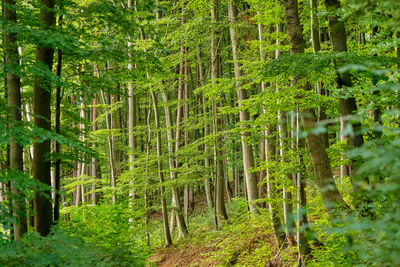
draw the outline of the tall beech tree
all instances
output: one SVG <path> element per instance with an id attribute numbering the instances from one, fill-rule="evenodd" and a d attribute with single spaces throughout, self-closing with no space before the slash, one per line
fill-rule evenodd
<path id="1" fill-rule="evenodd" d="M 255 173 L 250 169 L 253 169 L 255 165 L 254 162 L 254 156 L 252 147 L 248 139 L 250 135 L 246 130 L 246 125 L 250 120 L 249 112 L 243 108 L 243 103 L 247 98 L 247 94 L 245 89 L 241 88 L 241 73 L 239 60 L 238 53 L 238 47 L 236 34 L 235 30 L 236 8 L 233 1 L 228 1 L 228 15 L 230 23 L 230 34 L 232 49 L 232 53 L 234 62 L 235 84 L 237 92 L 240 112 L 239 113 L 240 117 L 240 121 L 243 129 L 241 135 L 241 139 L 243 159 L 244 169 L 248 199 L 250 202 L 250 210 L 254 213 L 258 213 L 258 211 L 254 201 L 258 199 L 257 178 Z"/>
<path id="2" fill-rule="evenodd" d="M 329 159 L 324 146 L 323 136 L 320 134 L 309 133 L 306 139 L 313 163 L 317 182 L 319 188 L 326 208 L 328 212 L 332 212 L 332 210 L 341 206 L 343 207 L 347 207 L 347 205 L 340 194 L 334 181 Z M 290 51 L 291 54 L 299 54 L 304 53 L 305 47 L 304 39 L 302 34 L 303 29 L 299 19 L 297 1 L 295 0 L 285 0 L 284 3 L 286 23 L 289 37 Z M 308 108 L 302 111 L 302 118 L 304 126 L 307 129 L 316 126 L 317 121 L 314 109 Z M 298 79 L 301 77 L 297 77 L 294 79 Z"/>
<path id="3" fill-rule="evenodd" d="M 222 157 L 222 148 L 219 146 L 222 145 L 222 137 L 219 133 L 221 130 L 221 119 L 218 118 L 218 107 L 216 97 L 214 97 L 212 101 L 212 113 L 214 117 L 213 124 L 213 134 L 215 135 L 214 152 L 215 176 L 215 205 L 216 221 L 217 227 L 221 227 L 228 218 L 225 206 L 224 192 L 225 192 L 224 174 L 223 170 L 224 164 Z M 216 78 L 217 80 L 220 76 L 220 67 L 218 63 L 219 53 L 218 45 L 217 40 L 217 28 L 219 24 L 219 17 L 218 10 L 219 0 L 212 0 L 211 7 L 211 23 L 212 21 L 211 30 L 211 74 L 212 84 L 215 85 L 217 84 Z"/>
<path id="4" fill-rule="evenodd" d="M 8 22 L 4 35 L 5 62 L 7 70 L 6 83 L 8 95 L 8 105 L 10 112 L 10 119 L 9 128 L 20 127 L 19 124 L 21 121 L 21 81 L 18 75 L 19 69 L 20 68 L 18 51 L 17 34 L 11 30 L 14 24 L 17 24 L 16 1 L 10 0 L 4 0 L 4 19 Z M 10 136 L 10 160 L 9 164 L 10 172 L 10 176 L 14 178 L 11 181 L 11 192 L 15 195 L 12 200 L 13 210 L 16 216 L 17 222 L 13 226 L 14 239 L 17 240 L 27 231 L 27 225 L 25 209 L 25 198 L 21 193 L 19 189 L 23 174 L 23 147 L 18 142 L 16 136 Z"/>
<path id="5" fill-rule="evenodd" d="M 35 215 L 34 213 L 35 230 L 44 236 L 48 235 L 53 221 L 52 214 L 52 206 L 50 196 L 51 177 L 50 172 L 51 163 L 49 159 L 50 147 L 51 140 L 38 140 L 34 141 L 32 169 L 33 167 L 33 177 L 40 182 L 49 187 L 42 192 L 35 192 L 34 207 Z M 33 105 L 34 121 L 36 126 L 46 131 L 51 131 L 51 81 L 49 77 L 52 70 L 54 49 L 48 43 L 47 45 L 39 44 L 36 50 L 36 61 L 39 67 L 44 69 L 46 74 L 42 76 L 36 75 L 34 83 Z M 40 18 L 42 30 L 50 33 L 56 21 L 55 12 L 55 0 L 42 0 L 40 3 Z"/>
<path id="6" fill-rule="evenodd" d="M 328 12 L 328 17 L 330 36 L 332 51 L 335 52 L 347 52 L 347 36 L 344 21 L 340 19 L 337 13 L 341 6 L 339 0 L 324 0 L 326 9 Z M 351 95 L 339 98 L 339 110 L 344 120 L 346 120 L 345 125 L 352 124 L 354 128 L 354 134 L 348 136 L 348 144 L 353 147 L 360 147 L 363 143 L 363 136 L 361 132 L 361 123 L 357 121 L 353 125 L 353 120 L 348 116 L 356 115 L 357 109 L 356 98 Z M 337 74 L 337 87 L 340 88 L 352 87 L 353 85 L 349 71 L 343 73 Z M 350 173 L 353 177 L 356 173 L 356 167 L 353 161 L 351 161 L 350 168 Z M 359 187 L 353 178 L 353 189 L 356 193 Z M 334 62 L 336 66 L 339 66 L 341 62 Z M 368 179 L 363 180 L 368 183 Z"/>

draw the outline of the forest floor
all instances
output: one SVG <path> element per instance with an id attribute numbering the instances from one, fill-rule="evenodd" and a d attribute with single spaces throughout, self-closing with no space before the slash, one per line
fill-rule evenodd
<path id="1" fill-rule="evenodd" d="M 287 248 L 282 250 L 278 247 L 272 234 L 270 225 L 268 225 L 267 214 L 253 217 L 249 215 L 242 216 L 241 209 L 243 208 L 241 200 L 237 200 L 228 204 L 227 207 L 231 214 L 231 219 L 222 230 L 216 231 L 213 222 L 213 213 L 204 209 L 197 210 L 193 216 L 189 225 L 190 229 L 190 236 L 180 239 L 175 236 L 173 246 L 166 248 L 162 248 L 160 244 L 155 248 L 148 260 L 148 266 L 167 267 L 177 266 L 181 267 L 188 266 L 258 266 L 293 266 L 295 252 Z M 162 224 L 159 220 L 156 224 Z"/>
<path id="2" fill-rule="evenodd" d="M 149 258 L 148 262 L 154 264 L 159 267 L 182 266 L 202 266 L 206 267 L 211 266 L 215 266 L 220 263 L 217 261 L 212 261 L 212 259 L 209 259 L 211 253 L 215 251 L 215 248 L 211 247 L 195 245 L 188 244 L 182 247 L 183 246 L 175 247 L 175 246 L 158 250 Z"/>

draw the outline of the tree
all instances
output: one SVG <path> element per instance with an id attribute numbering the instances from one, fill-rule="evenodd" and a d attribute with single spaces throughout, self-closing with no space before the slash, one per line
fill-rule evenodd
<path id="1" fill-rule="evenodd" d="M 258 211 L 254 201 L 258 199 L 257 179 L 255 173 L 250 170 L 254 168 L 254 156 L 252 146 L 249 142 L 249 133 L 245 130 L 246 126 L 245 124 L 249 122 L 250 120 L 249 112 L 243 108 L 243 103 L 247 98 L 246 90 L 242 88 L 240 82 L 241 76 L 240 63 L 239 63 L 237 39 L 235 31 L 235 26 L 234 24 L 236 16 L 236 8 L 233 1 L 228 1 L 228 13 L 230 24 L 230 35 L 232 47 L 232 53 L 234 62 L 235 84 L 237 92 L 240 112 L 240 121 L 243 129 L 241 135 L 242 151 L 245 176 L 246 180 L 246 184 L 248 199 L 250 203 L 250 210 L 254 213 L 258 213 Z"/>
<path id="2" fill-rule="evenodd" d="M 224 221 L 228 219 L 228 217 L 225 206 L 224 191 L 224 175 L 223 170 L 224 166 L 223 161 L 221 157 L 221 146 L 222 136 L 217 134 L 220 130 L 221 125 L 220 119 L 217 118 L 217 101 L 214 96 L 212 106 L 212 113 L 214 118 L 213 123 L 213 133 L 215 136 L 214 152 L 215 176 L 215 205 L 216 221 L 217 227 L 221 227 L 223 225 Z M 218 0 L 213 0 L 211 7 L 211 74 L 212 84 L 216 85 L 217 81 L 215 80 L 219 77 L 218 54 L 219 50 L 217 46 L 217 27 L 219 18 L 218 13 Z"/>
<path id="3" fill-rule="evenodd" d="M 8 99 L 8 106 L 10 110 L 10 128 L 19 127 L 19 123 L 21 123 L 21 82 L 18 74 L 20 66 L 19 61 L 17 38 L 17 34 L 11 30 L 13 25 L 17 23 L 16 1 L 12 0 L 4 0 L 4 17 L 8 24 L 9 29 L 4 32 L 4 37 L 5 62 L 7 69 L 7 75 L 6 79 L 7 83 Z M 23 147 L 18 142 L 16 136 L 10 136 L 10 161 L 9 166 L 11 174 L 13 178 L 11 182 L 11 191 L 14 195 L 12 200 L 13 210 L 18 221 L 13 225 L 14 239 L 18 240 L 23 234 L 27 232 L 27 227 L 25 207 L 25 199 L 19 189 L 22 179 L 19 177 L 23 176 Z"/>
<path id="4" fill-rule="evenodd" d="M 49 187 L 41 192 L 35 192 L 34 206 L 35 212 L 35 230 L 44 236 L 49 235 L 52 222 L 52 206 L 50 197 L 50 188 L 51 184 L 50 167 L 51 163 L 49 159 L 50 147 L 50 139 L 42 141 L 37 139 L 34 143 L 34 150 L 32 166 L 33 170 L 33 177 L 41 183 Z M 39 44 L 36 50 L 36 61 L 39 67 L 46 71 L 46 76 L 35 75 L 33 102 L 33 112 L 35 116 L 34 120 L 37 127 L 49 132 L 51 131 L 51 83 L 49 77 L 52 70 L 54 49 L 48 45 L 46 46 Z M 42 23 L 42 30 L 50 32 L 55 23 L 55 0 L 42 0 L 40 10 L 40 19 Z"/>
<path id="5" fill-rule="evenodd" d="M 325 0 L 325 5 L 326 9 L 329 13 L 328 18 L 332 51 L 335 52 L 347 52 L 347 39 L 344 21 L 339 19 L 339 17 L 336 13 L 341 7 L 339 0 Z M 347 125 L 353 120 L 346 118 L 357 113 L 357 105 L 354 95 L 349 97 L 343 97 L 339 98 L 339 110 L 344 120 L 349 120 L 346 124 Z M 353 125 L 355 134 L 348 137 L 348 144 L 353 147 L 360 147 L 363 143 L 363 136 L 361 132 L 361 122 L 357 122 Z M 350 72 L 346 72 L 337 75 L 337 88 L 352 87 L 352 82 Z M 353 177 L 356 173 L 356 167 L 353 161 L 350 164 L 350 173 Z M 359 187 L 353 179 L 353 188 L 354 192 L 357 192 Z M 368 183 L 368 178 L 364 181 Z"/>
<path id="6" fill-rule="evenodd" d="M 325 208 L 330 212 L 339 207 L 347 207 L 347 206 L 339 192 L 334 181 L 330 164 L 330 161 L 326 153 L 322 135 L 320 134 L 309 133 L 306 139 L 313 163 L 316 176 L 317 183 L 324 201 Z M 302 34 L 302 25 L 301 25 L 298 13 L 297 0 L 285 0 L 284 3 L 285 11 L 285 15 L 289 37 L 290 50 L 291 54 L 297 54 L 304 53 L 305 43 Z M 302 111 L 302 116 L 303 124 L 306 129 L 309 129 L 315 126 L 317 122 L 314 109 L 308 108 Z"/>

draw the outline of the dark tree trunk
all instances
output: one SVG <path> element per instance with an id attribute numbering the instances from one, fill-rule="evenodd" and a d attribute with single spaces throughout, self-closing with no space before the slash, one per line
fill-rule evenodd
<path id="1" fill-rule="evenodd" d="M 322 134 L 316 135 L 309 133 L 306 139 L 308 145 L 316 175 L 317 183 L 324 201 L 325 207 L 329 213 L 338 206 L 347 207 L 337 188 L 333 178 L 330 161 L 326 152 Z M 285 0 L 284 3 L 286 23 L 289 36 L 290 52 L 292 54 L 297 54 L 304 53 L 305 45 L 304 39 L 302 34 L 303 30 L 299 17 L 297 0 Z M 317 121 L 314 109 L 308 108 L 301 113 L 305 130 L 315 126 Z M 306 89 L 309 90 L 308 84 Z"/>
<path id="2" fill-rule="evenodd" d="M 51 131 L 51 112 L 50 108 L 51 104 L 51 83 L 43 77 L 35 76 L 34 83 L 33 105 L 33 109 L 35 116 L 34 120 L 37 127 L 47 131 Z M 35 214 L 35 231 L 39 232 L 43 237 L 49 234 L 52 223 L 52 205 L 50 197 L 51 193 L 50 190 L 44 190 L 44 192 L 35 192 L 34 206 Z M 51 187 L 50 165 L 51 165 L 50 161 L 46 158 L 50 152 L 50 140 L 46 140 L 42 142 L 34 142 L 33 171 L 33 177 L 40 182 Z M 55 0 L 41 0 L 41 4 L 43 5 L 40 10 L 40 19 L 44 25 L 44 31 L 55 25 L 55 14 L 54 10 L 55 4 Z M 38 46 L 36 52 L 36 62 L 43 64 L 51 71 L 52 70 L 54 49 L 50 47 L 46 47 Z"/>
<path id="3" fill-rule="evenodd" d="M 55 152 L 57 156 L 55 163 L 55 190 L 54 217 L 54 221 L 56 224 L 59 220 L 60 214 L 60 188 L 61 172 L 60 143 L 56 141 L 55 146 Z M 57 84 L 56 93 L 56 105 L 55 110 L 56 108 L 55 121 L 55 133 L 60 135 L 61 119 L 61 112 L 60 108 L 61 102 L 61 86 Z M 57 50 L 57 62 L 56 75 L 61 79 L 62 63 L 62 54 L 61 50 Z M 61 26 L 62 20 L 62 14 L 59 18 L 59 26 Z"/>
<path id="4" fill-rule="evenodd" d="M 347 52 L 347 39 L 344 21 L 340 20 L 338 15 L 335 13 L 341 8 L 339 0 L 325 0 L 325 6 L 327 11 L 331 13 L 328 17 L 329 26 L 331 43 L 333 52 Z M 346 98 L 339 98 L 339 110 L 341 115 L 346 119 L 347 116 L 354 115 L 355 112 L 356 114 L 357 108 L 355 97 L 351 96 Z M 357 122 L 353 124 L 355 134 L 347 138 L 350 147 L 359 147 L 363 145 L 363 137 L 361 131 L 361 123 Z M 337 88 L 348 87 L 352 87 L 351 75 L 347 72 L 343 73 L 337 75 Z M 350 174 L 355 176 L 356 172 L 356 166 L 352 160 L 350 163 Z M 356 192 L 359 186 L 353 180 L 353 190 Z M 368 182 L 367 178 L 364 182 Z M 345 122 L 348 124 L 349 122 Z"/>

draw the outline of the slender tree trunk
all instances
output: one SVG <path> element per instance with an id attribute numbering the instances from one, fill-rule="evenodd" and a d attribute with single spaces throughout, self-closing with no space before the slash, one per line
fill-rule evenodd
<path id="1" fill-rule="evenodd" d="M 151 109 L 150 107 L 149 109 L 146 121 L 147 127 L 146 150 L 146 157 L 145 170 L 146 172 L 144 196 L 145 212 L 145 226 L 146 232 L 147 246 L 151 248 L 151 243 L 149 231 L 149 203 L 148 199 L 149 199 L 148 193 L 149 183 L 149 160 L 151 145 L 152 133 L 150 125 Z M 166 229 L 169 229 L 168 225 Z M 168 217 L 166 217 L 167 219 L 168 221 Z"/>
<path id="2" fill-rule="evenodd" d="M 340 167 L 340 177 L 342 178 L 350 176 L 350 169 L 348 164 L 342 164 Z M 343 134 L 345 129 L 345 125 L 342 115 L 340 118 L 340 134 L 339 132 L 340 139 L 342 142 L 345 138 L 345 136 Z M 344 156 L 342 153 L 341 158 L 342 161 L 345 160 L 345 154 Z"/>
<path id="3" fill-rule="evenodd" d="M 18 124 L 22 121 L 21 114 L 21 83 L 20 78 L 17 74 L 20 66 L 19 61 L 17 38 L 17 33 L 5 32 L 4 37 L 5 63 L 7 67 L 6 80 L 8 95 L 8 106 L 10 110 L 9 121 L 9 128 L 20 126 Z M 12 204 L 12 208 L 17 221 L 13 226 L 14 232 L 14 239 L 18 240 L 23 234 L 27 232 L 27 226 L 25 206 L 25 198 L 21 193 L 19 189 L 19 185 L 22 181 L 23 165 L 23 148 L 12 135 L 10 138 L 10 165 L 9 165 L 11 177 L 15 177 L 11 182 Z M 17 23 L 16 5 L 16 1 L 12 0 L 5 0 L 4 13 L 5 20 L 9 23 Z M 12 71 L 13 68 L 17 69 L 16 71 Z"/>
<path id="4" fill-rule="evenodd" d="M 310 0 L 311 18 L 311 37 L 312 45 L 314 53 L 315 53 L 319 52 L 321 48 L 319 32 L 319 23 L 317 15 L 318 7 L 318 0 Z M 318 111 L 318 122 L 322 121 L 328 118 L 325 112 L 325 108 L 323 106 L 319 106 Z M 317 89 L 317 93 L 321 95 L 325 95 L 325 90 L 323 87 L 323 83 L 318 81 L 316 85 Z M 326 132 L 322 134 L 323 139 L 325 148 L 329 148 L 329 135 L 327 130 Z"/>
<path id="5" fill-rule="evenodd" d="M 213 208 L 214 206 L 212 194 L 211 184 L 210 169 L 210 162 L 208 145 L 205 141 L 204 146 L 204 152 L 205 156 L 204 160 L 204 164 L 206 171 L 206 176 L 204 181 L 205 185 L 205 189 L 207 202 L 209 208 Z M 207 116 L 208 112 L 207 107 L 207 102 L 203 94 L 203 116 Z M 204 136 L 206 139 L 209 134 L 209 127 L 208 123 L 205 123 L 204 128 Z"/>
<path id="6" fill-rule="evenodd" d="M 110 171 L 110 184 L 112 189 L 114 190 L 115 188 L 115 177 L 114 172 L 115 174 L 113 158 L 114 152 L 114 140 L 112 130 L 112 117 L 107 114 L 107 116 L 105 116 L 106 120 L 106 125 L 108 132 L 109 130 L 108 139 L 108 155 Z M 103 104 L 105 108 L 107 112 L 107 103 L 104 91 L 102 89 L 101 92 L 101 96 Z M 100 78 L 100 73 L 96 64 L 94 64 L 94 68 L 98 78 Z M 115 192 L 113 192 L 112 197 L 112 203 L 114 204 L 116 199 Z M 112 106 L 112 102 L 110 98 L 109 99 L 109 105 Z"/>
<path id="7" fill-rule="evenodd" d="M 155 117 L 156 135 L 157 159 L 158 173 L 160 184 L 161 203 L 162 211 L 163 222 L 164 232 L 165 246 L 167 247 L 172 245 L 172 240 L 169 227 L 167 206 L 165 193 L 164 178 L 162 160 L 162 147 L 160 119 L 159 116 L 158 100 L 153 90 L 149 93 L 151 94 Z M 158 9 L 156 12 L 156 20 L 159 20 L 161 17 L 161 13 Z M 156 0 L 156 5 L 159 5 L 159 0 Z"/>
<path id="8" fill-rule="evenodd" d="M 55 142 L 55 152 L 57 156 L 55 163 L 55 190 L 54 213 L 54 223 L 58 223 L 60 216 L 60 200 L 61 196 L 60 193 L 61 171 L 61 160 L 60 156 L 61 150 L 61 146 L 59 142 Z M 61 91 L 61 86 L 57 84 L 56 90 L 55 123 L 55 133 L 60 135 L 61 125 L 61 98 L 62 100 Z M 56 74 L 61 80 L 62 62 L 62 54 L 61 50 L 57 50 L 57 61 Z M 61 26 L 63 17 L 64 16 L 60 15 L 58 21 L 59 28 Z"/>
<path id="9" fill-rule="evenodd" d="M 269 200 L 267 204 L 269 209 L 270 214 L 271 222 L 273 229 L 274 235 L 279 245 L 283 243 L 285 239 L 285 234 L 281 230 L 281 223 L 279 217 L 279 212 L 274 204 L 271 200 L 276 198 L 277 196 L 274 183 L 274 178 L 272 175 L 270 168 L 267 168 L 265 172 L 266 180 L 266 193 Z M 261 150 L 260 160 L 264 159 L 267 164 L 271 161 L 276 161 L 276 137 L 275 139 L 276 126 L 267 126 L 267 129 L 263 132 L 264 136 L 264 141 L 260 145 L 265 146 Z M 262 45 L 263 39 L 264 29 L 263 24 L 259 23 L 258 26 L 258 30 L 260 45 L 260 57 L 261 61 L 265 61 L 266 57 L 263 44 Z M 263 82 L 261 82 L 261 91 L 264 92 L 266 88 L 266 84 Z M 268 29 L 268 33 L 270 34 L 273 32 L 273 28 L 271 25 Z M 266 111 L 263 107 L 263 113 L 266 113 Z M 265 155 L 263 155 L 262 151 L 265 151 Z M 264 179 L 264 177 L 260 174 L 261 178 Z M 271 139 L 271 135 L 273 136 Z"/>
<path id="10" fill-rule="evenodd" d="M 129 156 L 129 169 L 134 171 L 135 167 L 134 165 L 135 159 L 135 152 L 137 144 L 136 143 L 135 129 L 136 125 L 136 116 L 137 118 L 136 111 L 137 110 L 136 103 L 136 96 L 134 92 L 132 81 L 128 81 L 128 125 L 129 147 L 130 151 Z M 131 200 L 131 205 L 133 205 L 132 201 L 134 197 L 134 183 L 133 178 L 130 182 L 130 187 L 129 196 Z M 131 60 L 132 55 L 129 51 L 129 56 L 128 71 L 130 72 L 133 70 L 133 66 Z M 128 9 L 132 9 L 132 0 L 128 0 Z M 128 50 L 132 46 L 132 42 L 128 41 Z"/>
<path id="11" fill-rule="evenodd" d="M 174 167 L 179 169 L 180 165 L 178 159 L 177 154 L 179 150 L 181 137 L 181 127 L 183 111 L 181 102 L 183 98 L 184 89 L 183 86 L 183 81 L 182 77 L 184 69 L 182 61 L 179 65 L 179 71 L 178 94 L 178 103 L 176 116 L 175 145 L 175 156 L 174 161 L 175 159 Z M 178 225 L 180 235 L 185 236 L 183 228 L 186 228 L 186 223 L 184 223 L 185 227 L 183 227 L 182 221 L 180 223 L 181 218 L 179 217 L 185 218 L 185 214 L 184 207 L 179 208 L 181 215 L 176 209 L 175 214 Z M 176 205 L 181 207 L 181 202 L 178 187 L 174 195 Z M 178 172 L 174 171 L 176 178 L 178 177 Z M 184 51 L 182 47 L 181 51 L 183 56 Z"/>
<path id="12" fill-rule="evenodd" d="M 232 51 L 234 63 L 235 82 L 238 98 L 239 107 L 240 111 L 239 113 L 242 131 L 241 132 L 241 139 L 243 159 L 244 169 L 247 191 L 248 199 L 250 203 L 250 211 L 253 213 L 259 213 L 254 201 L 258 199 L 257 180 L 256 174 L 250 171 L 250 169 L 254 168 L 254 158 L 252 146 L 248 142 L 248 138 L 250 137 L 250 133 L 246 129 L 245 123 L 250 120 L 249 112 L 243 108 L 243 101 L 247 100 L 246 90 L 241 87 L 240 79 L 242 75 L 241 74 L 238 53 L 238 49 L 237 38 L 234 24 L 236 17 L 236 8 L 233 3 L 233 1 L 228 1 L 228 13 L 230 24 L 230 34 L 232 47 Z"/>
<path id="13" fill-rule="evenodd" d="M 318 1 L 320 0 L 310 0 L 311 18 L 310 23 L 311 21 L 311 39 L 314 53 L 318 52 L 321 49 L 319 32 L 319 23 L 317 15 L 318 7 Z"/>
<path id="14" fill-rule="evenodd" d="M 229 181 L 228 167 L 228 163 L 226 155 L 226 150 L 223 151 L 224 157 L 223 161 L 225 166 L 224 171 L 224 176 L 225 186 L 227 197 L 228 202 L 230 202 L 233 197 L 232 189 L 231 189 Z"/>
<path id="15" fill-rule="evenodd" d="M 284 186 L 282 191 L 283 195 L 283 206 L 285 227 L 285 231 L 289 246 L 292 247 L 296 245 L 296 242 L 293 231 L 294 225 L 293 211 L 292 198 L 292 194 L 288 186 Z M 278 111 L 278 121 L 279 123 L 278 127 L 279 139 L 279 147 L 280 161 L 283 163 L 287 163 L 284 159 L 287 153 L 288 142 L 287 129 L 287 118 L 286 113 L 282 111 Z M 290 174 L 287 175 L 288 180 L 292 183 L 292 178 Z M 277 86 L 277 92 L 279 92 L 279 88 Z"/>
<path id="16" fill-rule="evenodd" d="M 35 76 L 34 81 L 33 108 L 34 106 L 35 122 L 36 126 L 46 131 L 51 131 L 51 112 L 50 108 L 51 102 L 51 83 L 43 77 Z M 50 190 L 44 190 L 44 192 L 35 192 L 34 206 L 35 212 L 35 230 L 43 236 L 47 236 L 49 234 L 52 223 L 52 208 L 51 199 L 45 195 L 51 195 Z M 34 142 L 33 171 L 33 177 L 40 182 L 51 187 L 50 165 L 50 161 L 45 158 L 50 152 L 50 140 L 46 140 L 42 142 Z M 54 10 L 55 4 L 55 0 L 41 0 L 42 7 L 40 9 L 40 19 L 44 26 L 44 30 L 47 30 L 55 25 L 55 14 Z M 53 63 L 53 56 L 54 52 L 52 48 L 48 47 L 44 47 L 39 45 L 36 51 L 36 62 L 43 64 L 51 71 Z"/>
<path id="17" fill-rule="evenodd" d="M 269 200 L 268 205 L 270 213 L 271 222 L 273 229 L 275 237 L 279 245 L 283 243 L 285 239 L 285 233 L 281 230 L 282 226 L 279 216 L 279 210 L 276 204 L 271 201 L 278 197 L 277 191 L 275 187 L 275 177 L 273 176 L 270 168 L 267 168 L 266 174 L 267 178 L 267 196 Z M 276 153 L 277 149 L 276 144 L 276 138 L 275 136 L 276 128 L 270 127 L 266 132 L 266 146 L 267 156 L 266 160 L 268 166 L 271 161 L 276 161 Z"/>
<path id="18" fill-rule="evenodd" d="M 282 193 L 283 201 L 283 210 L 284 226 L 286 238 L 290 247 L 296 246 L 296 242 L 293 231 L 294 225 L 293 212 L 292 197 L 292 193 L 289 191 L 288 186 L 285 185 L 280 192 Z M 279 109 L 277 113 L 278 121 L 278 137 L 277 135 L 279 145 L 278 150 L 279 158 L 282 163 L 285 163 L 285 157 L 287 153 L 288 142 L 287 127 L 287 119 L 286 112 Z M 275 59 L 279 58 L 281 51 L 280 53 L 279 45 L 281 44 L 281 40 L 277 37 L 276 42 L 277 47 L 275 51 Z M 281 33 L 283 29 L 283 24 L 277 24 L 276 28 L 276 32 Z M 276 92 L 280 91 L 279 85 L 276 83 Z M 291 175 L 286 175 L 289 181 L 291 181 Z M 287 183 L 287 181 L 283 181 L 283 185 Z M 285 175 L 281 178 L 285 179 Z"/>
<path id="19" fill-rule="evenodd" d="M 260 60 L 265 63 L 266 57 L 265 48 L 263 44 L 264 39 L 263 34 L 264 36 L 264 26 L 262 23 L 258 23 L 258 35 L 260 44 L 259 47 Z M 264 162 L 268 159 L 266 154 L 267 153 L 266 146 L 266 134 L 267 134 L 266 130 L 263 130 L 262 133 L 263 136 L 260 142 L 260 162 Z M 266 170 L 262 169 L 259 174 L 259 196 L 260 198 L 264 198 L 264 193 L 265 195 L 263 183 L 264 179 L 266 176 Z M 265 82 L 261 81 L 260 85 L 261 89 L 261 93 L 265 91 Z M 265 114 L 266 112 L 265 108 L 262 108 L 262 113 Z M 257 11 L 257 15 L 261 15 L 259 11 Z"/>
<path id="20" fill-rule="evenodd" d="M 206 197 L 207 201 L 208 208 L 213 208 L 214 206 L 212 195 L 210 176 L 210 169 L 209 150 L 207 142 L 205 140 L 204 145 L 204 165 L 206 173 L 204 181 Z M 198 67 L 199 85 L 201 86 L 203 84 L 204 74 L 201 53 L 200 49 L 199 48 L 198 57 Z M 208 106 L 206 98 L 203 93 L 202 97 L 203 111 L 203 117 L 207 117 L 208 113 L 208 109 L 207 106 Z M 209 134 L 209 124 L 206 122 L 204 125 L 204 138 L 206 139 Z"/>
<path id="21" fill-rule="evenodd" d="M 214 96 L 213 101 L 213 115 L 214 119 L 213 124 L 213 133 L 215 136 L 214 154 L 216 174 L 215 183 L 215 208 L 217 227 L 222 227 L 223 223 L 228 218 L 225 207 L 224 192 L 224 176 L 223 171 L 224 165 L 221 156 L 221 151 L 222 139 L 221 134 L 217 136 L 220 126 L 220 121 L 217 117 L 217 106 L 216 99 Z M 217 33 L 216 28 L 218 21 L 218 0 L 212 0 L 211 15 L 212 28 L 211 37 L 211 74 L 212 82 L 215 87 L 216 83 L 216 79 L 220 77 L 219 74 L 218 54 L 217 39 L 216 35 Z"/>
<path id="22" fill-rule="evenodd" d="M 184 121 L 184 125 L 188 124 L 189 116 L 189 93 L 188 80 L 189 68 L 187 59 L 188 53 L 188 48 L 184 46 L 184 53 L 183 72 L 184 76 L 183 77 L 183 93 L 184 105 L 183 109 Z M 186 219 L 187 225 L 189 222 L 190 204 L 189 196 L 190 198 L 189 187 L 189 183 L 186 183 L 184 189 L 184 211 Z M 185 147 L 188 147 L 189 143 L 189 131 L 187 127 L 183 127 L 185 128 L 184 135 L 184 143 Z M 188 162 L 188 158 L 186 156 L 186 162 Z M 187 167 L 190 168 L 189 164 Z"/>
<path id="23" fill-rule="evenodd" d="M 306 197 L 305 186 L 306 188 L 305 174 L 301 171 L 296 174 L 295 178 L 297 189 L 297 224 L 298 229 L 297 233 L 298 247 L 299 258 L 299 262 L 301 266 L 305 266 L 305 261 L 304 257 L 311 253 L 311 248 L 310 248 L 306 234 L 309 233 L 309 227 L 307 218 L 306 201 Z M 299 162 L 302 169 L 304 166 L 303 157 L 300 150 L 304 149 L 305 145 L 304 140 L 299 138 L 301 128 L 299 115 L 299 111 L 297 109 L 295 121 L 296 121 L 295 126 L 296 132 L 295 137 L 296 143 L 296 147 L 299 157 Z"/>
<path id="24" fill-rule="evenodd" d="M 80 165 L 80 171 L 78 172 L 78 176 L 79 176 L 82 183 L 83 184 L 78 185 L 78 191 L 80 191 L 81 201 L 83 205 L 85 202 L 85 190 L 84 190 L 86 175 L 85 177 L 86 171 L 86 166 L 85 162 L 81 162 Z M 80 119 L 80 126 L 79 124 L 80 133 L 81 137 L 80 138 L 83 144 L 85 141 L 85 126 L 84 121 L 85 117 L 85 113 L 84 109 L 85 109 L 82 97 L 81 96 Z"/>
<path id="25" fill-rule="evenodd" d="M 157 162 L 158 168 L 158 172 L 160 184 L 161 204 L 164 230 L 165 246 L 169 246 L 172 245 L 172 241 L 170 233 L 170 230 L 168 222 L 168 214 L 166 201 L 165 196 L 164 178 L 163 174 L 162 165 L 162 150 L 161 152 L 162 144 L 160 128 L 160 123 L 158 105 L 157 97 L 155 95 L 154 91 L 150 91 L 154 109 L 156 128 L 157 156 L 158 158 Z"/>
<path id="26" fill-rule="evenodd" d="M 168 95 L 163 91 L 161 91 L 164 104 L 165 117 L 167 130 L 168 149 L 169 159 L 170 177 L 174 184 L 171 186 L 172 192 L 172 200 L 173 210 L 175 211 L 177 220 L 178 228 L 179 232 L 181 236 L 185 236 L 189 233 L 186 225 L 182 211 L 182 206 L 180 200 L 179 194 L 175 184 L 176 176 L 175 166 L 176 162 L 174 158 L 174 149 L 173 144 L 174 140 L 173 136 L 172 127 L 171 112 L 167 104 L 168 102 Z M 172 228 L 172 222 L 171 225 Z"/>
<path id="27" fill-rule="evenodd" d="M 97 95 L 95 95 L 92 101 L 92 106 L 93 104 L 92 111 L 92 132 L 96 132 L 97 130 L 97 125 L 96 121 L 97 115 Z M 92 179 L 97 179 L 97 159 L 94 157 L 92 157 L 91 164 L 91 175 Z M 93 206 L 97 204 L 96 185 L 96 181 L 92 183 L 92 204 Z M 96 149 L 96 145 L 94 142 L 93 147 L 94 151 Z"/>

